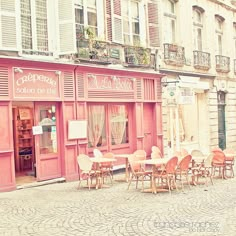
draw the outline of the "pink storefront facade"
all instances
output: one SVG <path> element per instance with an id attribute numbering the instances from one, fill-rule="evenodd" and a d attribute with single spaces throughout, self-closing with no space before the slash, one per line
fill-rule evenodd
<path id="1" fill-rule="evenodd" d="M 156 145 L 162 148 L 161 93 L 161 75 L 156 72 L 122 70 L 98 67 L 91 65 L 66 64 L 50 62 L 41 62 L 18 59 L 0 58 L 0 145 L 0 191 L 8 191 L 16 189 L 18 177 L 22 174 L 35 176 L 35 181 L 41 181 L 63 177 L 68 181 L 78 179 L 77 154 L 84 153 L 91 156 L 94 148 L 99 148 L 102 152 L 125 153 L 130 153 L 137 149 L 145 149 L 148 155 L 150 155 L 152 145 Z M 118 159 L 115 165 L 120 166 L 124 164 L 124 160 Z M 70 124 L 76 125 L 70 127 Z"/>

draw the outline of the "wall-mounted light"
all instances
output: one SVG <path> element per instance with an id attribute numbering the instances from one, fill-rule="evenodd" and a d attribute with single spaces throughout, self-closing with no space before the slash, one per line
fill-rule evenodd
<path id="1" fill-rule="evenodd" d="M 19 73 L 23 73 L 23 70 L 20 68 L 14 68 L 14 72 Z"/>
<path id="2" fill-rule="evenodd" d="M 61 71 L 57 70 L 56 72 L 55 70 L 55 74 L 59 76 L 61 75 Z"/>
<path id="3" fill-rule="evenodd" d="M 136 81 L 136 78 L 130 78 L 131 81 L 134 82 Z"/>

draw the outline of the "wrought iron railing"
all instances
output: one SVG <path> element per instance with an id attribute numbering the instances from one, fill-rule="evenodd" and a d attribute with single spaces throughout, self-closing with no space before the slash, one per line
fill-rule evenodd
<path id="1" fill-rule="evenodd" d="M 200 51 L 193 51 L 194 63 L 194 67 L 198 69 L 201 69 L 206 70 L 210 69 L 211 65 L 210 57 L 210 53 L 208 53 Z"/>
<path id="2" fill-rule="evenodd" d="M 83 39 L 79 41 L 77 41 L 77 52 L 76 57 L 80 60 L 85 60 L 99 63 L 110 63 L 109 60 L 109 47 L 108 43 L 103 41 L 93 40 L 92 42 L 87 39 Z"/>
<path id="3" fill-rule="evenodd" d="M 125 63 L 129 66 L 141 66 L 150 67 L 151 65 L 151 49 L 147 48 L 131 46 L 126 46 L 124 47 Z"/>
<path id="4" fill-rule="evenodd" d="M 179 66 L 183 66 L 185 62 L 185 52 L 184 47 L 183 47 L 173 44 L 166 43 L 165 45 L 164 43 L 164 60 L 166 64 L 169 64 Z"/>
<path id="5" fill-rule="evenodd" d="M 230 71 L 230 57 L 229 57 L 218 55 L 215 56 L 216 60 L 216 71 L 219 72 L 224 72 L 226 73 Z"/>

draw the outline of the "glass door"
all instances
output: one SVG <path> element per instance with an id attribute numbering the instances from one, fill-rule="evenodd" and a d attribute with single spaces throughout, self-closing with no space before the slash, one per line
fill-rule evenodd
<path id="1" fill-rule="evenodd" d="M 56 178 L 61 176 L 61 162 L 59 152 L 59 136 L 58 129 L 59 125 L 58 112 L 58 107 L 56 103 L 35 103 L 35 125 L 41 127 L 42 133 L 35 135 L 35 140 L 36 148 L 35 146 L 36 160 L 36 164 L 37 180 L 44 180 L 49 179 Z"/>

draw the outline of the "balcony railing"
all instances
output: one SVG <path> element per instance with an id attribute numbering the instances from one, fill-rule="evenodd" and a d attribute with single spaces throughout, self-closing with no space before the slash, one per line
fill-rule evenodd
<path id="1" fill-rule="evenodd" d="M 109 64 L 111 63 L 109 60 L 109 46 L 107 42 L 106 42 L 95 40 L 92 42 L 86 39 L 84 39 L 77 42 L 77 51 L 76 58 L 82 61 L 87 61 L 92 62 L 105 64 Z"/>
<path id="2" fill-rule="evenodd" d="M 217 72 L 221 72 L 228 73 L 230 70 L 230 58 L 225 56 L 217 55 L 215 56 L 216 60 L 216 70 Z"/>
<path id="3" fill-rule="evenodd" d="M 125 63 L 129 66 L 136 66 L 151 67 L 151 49 L 147 48 L 131 46 L 126 46 L 124 47 Z"/>
<path id="4" fill-rule="evenodd" d="M 200 51 L 193 51 L 194 63 L 194 68 L 199 69 L 205 70 L 209 70 L 211 66 L 210 57 L 210 53 L 208 53 Z"/>
<path id="5" fill-rule="evenodd" d="M 184 47 L 178 46 L 174 44 L 170 44 L 166 43 L 165 45 L 164 43 L 164 60 L 166 64 L 174 65 L 179 66 L 183 66 L 185 62 L 185 54 Z"/>

